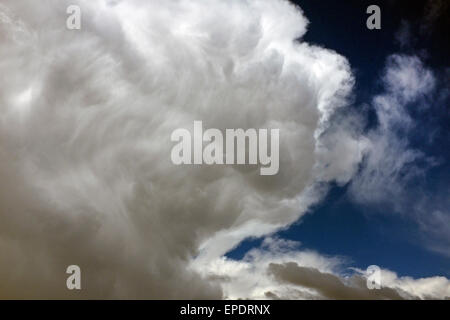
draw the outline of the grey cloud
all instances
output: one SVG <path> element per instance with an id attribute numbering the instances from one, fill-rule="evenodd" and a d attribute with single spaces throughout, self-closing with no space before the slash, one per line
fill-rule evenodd
<path id="1" fill-rule="evenodd" d="M 275 277 L 278 281 L 285 282 L 315 290 L 322 299 L 357 300 L 364 300 L 387 299 L 394 300 L 403 299 L 401 295 L 395 290 L 391 288 L 385 288 L 370 290 L 367 288 L 366 279 L 358 275 L 353 275 L 344 283 L 342 279 L 337 276 L 330 273 L 323 273 L 316 269 L 312 268 L 302 267 L 293 262 L 282 264 L 270 264 L 268 269 L 269 273 Z"/>
<path id="2" fill-rule="evenodd" d="M 25 1 L 5 0 L 0 6 L 0 73 L 8 76 L 0 78 L 0 142 L 1 203 L 0 208 L 0 296 L 6 298 L 223 298 L 222 288 L 189 266 L 198 259 L 210 260 L 221 256 L 248 236 L 261 236 L 287 226 L 298 219 L 312 203 L 319 201 L 325 191 L 315 186 L 318 181 L 348 180 L 360 156 L 360 151 L 324 173 L 314 170 L 329 161 L 326 147 L 319 148 L 322 133 L 328 130 L 330 117 L 346 104 L 353 82 L 348 61 L 332 51 L 295 41 L 306 32 L 308 22 L 299 9 L 285 1 L 120 1 Z M 194 120 L 202 120 L 205 126 L 217 128 L 280 128 L 280 174 L 271 178 L 258 176 L 259 168 L 231 166 L 194 167 L 173 165 L 170 160 L 170 133 L 177 128 L 190 128 Z M 81 292 L 71 292 L 65 288 L 66 266 L 78 263 L 83 275 Z M 82 10 L 82 30 L 66 30 L 66 9 L 69 4 L 79 4 Z M 357 152 L 358 144 L 347 134 L 346 145 Z"/>

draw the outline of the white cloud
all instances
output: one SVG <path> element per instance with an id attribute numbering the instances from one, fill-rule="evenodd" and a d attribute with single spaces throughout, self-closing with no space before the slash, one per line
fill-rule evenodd
<path id="1" fill-rule="evenodd" d="M 306 267 L 315 268 L 324 272 L 331 272 L 339 266 L 342 262 L 340 258 L 336 257 L 325 257 L 313 251 L 306 251 L 298 250 L 299 244 L 294 242 L 273 238 L 266 238 L 260 248 L 255 248 L 246 253 L 245 257 L 241 260 L 237 261 L 224 257 L 220 257 L 206 261 L 196 260 L 191 264 L 191 268 L 198 271 L 206 278 L 213 282 L 219 283 L 223 289 L 225 298 L 230 299 L 270 299 L 274 297 L 269 293 L 279 295 L 288 295 L 290 291 L 298 293 L 298 289 L 295 285 L 283 284 L 278 283 L 268 272 L 269 264 L 276 263 L 282 264 L 294 261 Z M 304 294 L 313 296 L 313 292 L 304 287 Z"/>
<path id="2" fill-rule="evenodd" d="M 221 290 L 185 267 L 195 257 L 200 261 L 217 259 L 248 236 L 263 236 L 296 221 L 324 192 L 314 186 L 317 181 L 348 180 L 361 156 L 357 142 L 344 132 L 343 148 L 349 152 L 347 157 L 326 171 L 327 151 L 320 137 L 326 131 L 333 113 L 344 105 L 353 82 L 348 62 L 333 51 L 294 41 L 305 33 L 308 23 L 299 8 L 281 0 L 221 1 L 182 0 L 178 1 L 21 1 L 5 0 L 0 7 L 1 34 L 0 73 L 8 76 L 0 79 L 1 133 L 0 171 L 1 183 L 0 229 L 2 297 L 74 297 L 64 286 L 66 265 L 79 264 L 85 281 L 80 297 L 112 298 L 176 298 L 221 297 Z M 205 126 L 217 128 L 280 128 L 280 173 L 272 178 L 260 177 L 258 168 L 233 166 L 194 167 L 173 165 L 170 160 L 170 132 L 179 127 L 190 128 L 194 120 L 202 120 Z M 70 4 L 80 5 L 82 12 L 81 30 L 66 30 L 66 7 Z M 337 151 L 332 150 L 333 157 L 339 158 Z"/>
<path id="3" fill-rule="evenodd" d="M 247 253 L 243 259 L 238 261 L 223 257 L 211 261 L 206 264 L 196 264 L 192 266 L 212 282 L 220 283 L 224 291 L 225 297 L 229 299 L 360 299 L 442 299 L 450 297 L 450 281 L 444 277 L 435 277 L 416 279 L 409 277 L 398 277 L 396 273 L 385 269 L 381 269 L 381 289 L 368 290 L 365 272 L 357 269 L 349 274 L 349 261 L 342 257 L 336 257 L 324 256 L 312 251 L 301 249 L 298 244 L 275 238 L 266 238 L 261 247 L 253 249 Z"/>
<path id="4" fill-rule="evenodd" d="M 373 98 L 373 106 L 376 112 L 378 123 L 367 135 L 366 146 L 364 153 L 365 159 L 359 173 L 352 179 L 351 192 L 357 200 L 367 202 L 382 202 L 396 204 L 401 202 L 404 192 L 404 187 L 414 178 L 424 173 L 424 170 L 432 165 L 432 159 L 428 159 L 424 153 L 410 146 L 409 135 L 415 124 L 409 114 L 408 108 L 412 107 L 421 108 L 427 108 L 425 97 L 433 91 L 436 81 L 432 72 L 426 68 L 417 56 L 391 55 L 388 59 L 382 79 L 384 92 Z M 424 166 L 417 165 L 420 161 Z"/>

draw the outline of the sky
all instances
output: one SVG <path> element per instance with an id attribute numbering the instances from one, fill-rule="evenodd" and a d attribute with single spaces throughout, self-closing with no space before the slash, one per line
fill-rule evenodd
<path id="1" fill-rule="evenodd" d="M 0 81 L 0 298 L 82 299 L 443 299 L 450 298 L 450 104 L 448 55 L 449 3 L 440 0 L 398 1 L 172 0 L 168 1 L 120 0 L 3 0 L 0 5 L 0 73 L 6 75 Z M 219 132 L 231 128 L 279 130 L 279 171 L 274 175 L 260 175 L 262 164 L 176 164 L 171 160 L 176 130 L 191 131 L 195 120 Z M 381 8 L 381 30 L 367 29 L 367 6 L 374 4 Z M 67 267 L 77 265 L 81 271 L 81 288 L 69 291 Z M 380 289 L 369 289 L 366 270 L 371 264 L 379 267 Z M 79 28 L 70 24 L 74 16 L 69 7 L 79 8 Z"/>

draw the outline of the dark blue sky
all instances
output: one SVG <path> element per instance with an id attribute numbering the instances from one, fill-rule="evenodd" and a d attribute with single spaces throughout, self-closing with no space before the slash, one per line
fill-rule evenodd
<path id="1" fill-rule="evenodd" d="M 363 269 L 372 264 L 395 271 L 402 276 L 425 277 L 440 275 L 450 277 L 450 257 L 432 250 L 426 246 L 419 226 L 408 211 L 415 211 L 414 198 L 416 194 L 429 194 L 430 208 L 449 211 L 440 204 L 433 204 L 433 197 L 447 197 L 450 190 L 450 105 L 448 96 L 449 74 L 448 57 L 450 53 L 448 35 L 450 31 L 448 13 L 440 14 L 424 32 L 424 17 L 426 13 L 426 1 L 340 1 L 294 0 L 301 7 L 310 22 L 309 28 L 304 40 L 336 51 L 349 60 L 356 79 L 354 103 L 350 108 L 359 108 L 370 103 L 372 97 L 381 91 L 379 78 L 388 56 L 395 53 L 419 55 L 439 81 L 433 97 L 428 103 L 432 106 L 425 111 L 415 111 L 410 116 L 419 124 L 409 138 L 412 146 L 439 160 L 438 164 L 428 170 L 424 176 L 405 187 L 405 193 L 411 198 L 410 206 L 403 206 L 403 212 L 388 214 L 394 209 L 383 203 L 366 205 L 355 203 L 349 195 L 347 186 L 333 186 L 325 199 L 288 229 L 277 234 L 280 238 L 300 241 L 303 248 L 316 250 L 322 254 L 346 256 L 352 262 L 348 265 Z M 366 26 L 366 8 L 373 3 L 379 5 L 382 13 L 382 30 L 368 30 Z M 250 249 L 260 244 L 262 239 L 249 239 L 227 255 L 238 260 Z M 412 36 L 409 45 L 401 47 L 395 39 L 395 34 L 405 21 L 410 27 Z M 369 125 L 377 125 L 373 110 L 368 110 L 367 117 Z"/>

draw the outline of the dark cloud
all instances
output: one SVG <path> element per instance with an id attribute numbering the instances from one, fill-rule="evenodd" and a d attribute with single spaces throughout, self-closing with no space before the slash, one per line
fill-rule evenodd
<path id="1" fill-rule="evenodd" d="M 324 273 L 314 268 L 302 267 L 293 262 L 282 264 L 277 264 L 273 263 L 269 265 L 268 271 L 272 275 L 279 281 L 312 289 L 316 291 L 323 299 L 337 299 L 341 300 L 356 299 L 361 300 L 390 299 L 397 300 L 403 298 L 397 291 L 391 288 L 385 288 L 369 290 L 366 283 L 366 279 L 358 275 L 354 275 L 347 279 L 344 284 L 342 278 L 330 273 Z"/>

